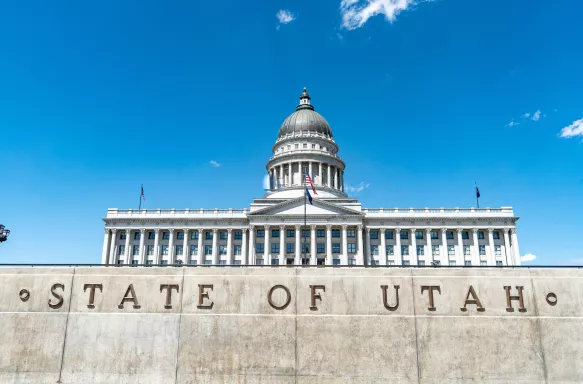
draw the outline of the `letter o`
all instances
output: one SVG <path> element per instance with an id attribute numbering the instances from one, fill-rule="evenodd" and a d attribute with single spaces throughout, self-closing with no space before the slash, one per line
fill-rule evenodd
<path id="1" fill-rule="evenodd" d="M 269 290 L 268 295 L 268 301 L 271 307 L 272 307 L 277 310 L 282 310 L 286 308 L 289 305 L 291 301 L 291 294 L 288 288 L 282 285 L 275 285 Z M 279 289 L 283 289 L 286 293 L 287 297 L 286 301 L 283 305 L 279 306 L 275 305 L 272 300 L 272 295 L 274 291 L 279 288 Z"/>
<path id="2" fill-rule="evenodd" d="M 30 297 L 30 293 L 27 289 L 23 289 L 19 292 L 19 296 L 21 300 L 21 301 L 26 302 Z"/>
<path id="3" fill-rule="evenodd" d="M 556 305 L 558 300 L 556 294 L 551 292 L 552 293 L 548 293 L 546 297 L 546 300 L 549 305 L 554 306 Z"/>

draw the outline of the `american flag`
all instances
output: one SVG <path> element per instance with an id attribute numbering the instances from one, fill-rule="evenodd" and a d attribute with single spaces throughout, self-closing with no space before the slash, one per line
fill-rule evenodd
<path id="1" fill-rule="evenodd" d="M 145 202 L 146 200 L 144 192 L 143 186 L 143 184 L 141 187 L 141 200 L 142 198 Z"/>
<path id="2" fill-rule="evenodd" d="M 317 193 L 314 185 L 310 176 L 308 172 L 306 170 L 305 179 L 306 185 L 312 186 L 311 187 L 315 195 L 317 195 Z"/>

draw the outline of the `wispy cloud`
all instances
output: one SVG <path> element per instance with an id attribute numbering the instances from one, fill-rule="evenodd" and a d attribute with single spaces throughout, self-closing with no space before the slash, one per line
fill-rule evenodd
<path id="1" fill-rule="evenodd" d="M 342 17 L 342 27 L 349 30 L 353 30 L 362 26 L 372 17 L 380 14 L 384 15 L 387 21 L 393 22 L 399 13 L 406 10 L 412 6 L 419 2 L 432 0 L 342 0 L 340 6 L 340 10 Z"/>
<path id="2" fill-rule="evenodd" d="M 512 127 L 520 125 L 520 123 L 516 122 L 513 120 L 507 124 L 506 127 Z"/>
<path id="3" fill-rule="evenodd" d="M 521 262 L 530 262 L 535 260 L 536 258 L 536 256 L 534 254 L 528 253 L 520 257 Z"/>
<path id="4" fill-rule="evenodd" d="M 294 14 L 289 11 L 289 10 L 282 9 L 277 12 L 276 17 L 278 20 L 279 24 L 287 24 L 291 22 L 296 18 Z M 279 25 L 278 24 L 277 29 L 279 29 Z"/>
<path id="5" fill-rule="evenodd" d="M 540 109 L 538 109 L 533 113 L 528 113 L 530 112 L 525 113 L 522 117 L 528 119 L 530 119 L 534 121 L 539 121 L 541 117 L 546 117 L 546 115 L 542 113 Z"/>
<path id="6" fill-rule="evenodd" d="M 570 125 L 562 129 L 559 135 L 560 137 L 565 138 L 570 138 L 579 136 L 583 137 L 583 118 L 580 119 L 575 121 Z"/>
<path id="7" fill-rule="evenodd" d="M 214 160 L 210 160 L 212 161 L 209 161 L 209 164 L 215 167 L 220 167 L 221 165 L 221 164 Z"/>
<path id="8" fill-rule="evenodd" d="M 541 111 L 539 110 L 537 110 L 533 115 L 531 119 L 534 121 L 538 121 L 540 119 L 541 115 Z"/>
<path id="9" fill-rule="evenodd" d="M 372 184 L 368 183 L 361 182 L 360 184 L 356 186 L 348 185 L 348 183 L 345 187 L 345 190 L 348 192 L 353 193 L 357 193 L 367 188 Z"/>

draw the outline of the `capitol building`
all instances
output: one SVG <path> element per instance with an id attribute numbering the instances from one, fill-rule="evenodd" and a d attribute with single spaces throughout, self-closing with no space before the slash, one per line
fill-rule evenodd
<path id="1" fill-rule="evenodd" d="M 283 121 L 272 149 L 273 154 L 266 164 L 270 185 L 264 197 L 254 199 L 248 208 L 230 209 L 168 209 L 140 210 L 111 208 L 107 212 L 101 263 L 116 265 L 166 264 L 215 265 L 390 265 L 491 266 L 520 265 L 516 226 L 517 217 L 511 207 L 487 208 L 363 208 L 357 198 L 348 196 L 344 187 L 345 164 L 341 157 L 330 126 L 315 109 L 305 88 L 296 110 Z M 305 172 L 311 176 L 317 195 L 309 188 L 314 202 L 306 201 Z"/>

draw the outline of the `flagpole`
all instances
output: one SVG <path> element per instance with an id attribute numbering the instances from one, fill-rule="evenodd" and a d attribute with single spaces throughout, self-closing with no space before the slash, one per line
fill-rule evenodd
<path id="1" fill-rule="evenodd" d="M 475 183 L 476 191 L 476 195 L 477 207 L 479 210 L 479 202 L 478 189 L 476 181 Z"/>
<path id="2" fill-rule="evenodd" d="M 139 212 L 141 210 L 142 194 L 143 189 L 143 185 L 142 183 L 141 188 L 139 199 L 140 199 L 139 204 L 139 210 L 138 208 Z"/>
<path id="3" fill-rule="evenodd" d="M 303 180 L 304 198 L 304 228 L 307 226 L 307 220 L 306 215 L 307 217 L 307 204 L 306 179 L 306 175 L 304 174 Z M 303 231 L 305 230 L 303 229 L 302 228 L 302 233 L 303 243 L 302 248 L 303 246 L 303 258 L 301 264 L 303 265 L 304 260 L 306 257 L 305 237 Z"/>

